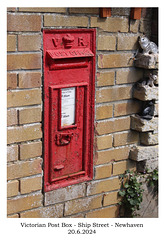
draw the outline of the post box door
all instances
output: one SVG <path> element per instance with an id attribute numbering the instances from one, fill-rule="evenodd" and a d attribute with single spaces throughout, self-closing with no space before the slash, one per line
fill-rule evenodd
<path id="1" fill-rule="evenodd" d="M 84 175 L 85 173 L 86 151 L 86 144 L 84 144 L 85 140 L 87 143 L 87 118 L 85 118 L 85 114 L 87 114 L 87 91 L 88 83 L 82 83 L 78 84 L 60 86 L 51 86 L 50 89 L 51 106 L 50 133 L 51 136 L 50 141 L 51 144 L 50 149 L 51 166 L 50 167 L 50 181 L 60 181 L 60 180 L 79 175 Z"/>
<path id="2" fill-rule="evenodd" d="M 58 29 L 54 30 L 43 30 L 44 62 L 44 187 L 45 191 L 49 191 L 58 188 L 85 181 L 91 180 L 93 176 L 93 150 L 94 116 L 95 80 L 95 29 Z"/>

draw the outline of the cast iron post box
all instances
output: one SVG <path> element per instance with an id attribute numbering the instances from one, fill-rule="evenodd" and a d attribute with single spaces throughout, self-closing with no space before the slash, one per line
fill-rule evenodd
<path id="1" fill-rule="evenodd" d="M 95 29 L 57 29 L 53 30 L 43 30 L 44 62 L 44 189 L 47 191 L 86 181 L 91 180 L 93 176 L 93 146 L 94 124 L 94 110 L 95 88 L 95 42 L 96 34 Z"/>

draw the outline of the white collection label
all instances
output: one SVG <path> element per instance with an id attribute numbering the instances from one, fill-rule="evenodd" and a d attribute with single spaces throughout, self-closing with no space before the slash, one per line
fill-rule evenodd
<path id="1" fill-rule="evenodd" d="M 64 88 L 62 89 L 61 110 L 61 127 L 72 125 L 76 124 L 75 123 L 75 87 L 70 87 L 72 88 Z"/>

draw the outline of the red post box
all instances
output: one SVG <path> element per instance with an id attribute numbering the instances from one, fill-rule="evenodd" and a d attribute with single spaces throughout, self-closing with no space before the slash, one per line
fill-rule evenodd
<path id="1" fill-rule="evenodd" d="M 47 191 L 86 181 L 91 180 L 93 176 L 93 147 L 94 125 L 94 110 L 95 88 L 95 42 L 96 34 L 95 29 L 58 29 L 54 30 L 44 30 L 43 33 L 44 57 L 44 189 Z"/>

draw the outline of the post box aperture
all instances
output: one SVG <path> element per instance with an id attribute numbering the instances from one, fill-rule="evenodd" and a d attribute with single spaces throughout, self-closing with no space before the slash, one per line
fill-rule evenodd
<path id="1" fill-rule="evenodd" d="M 95 29 L 58 29 L 56 30 L 44 30 L 43 33 L 44 55 L 44 189 L 47 191 L 86 181 L 91 180 L 93 176 L 93 147 L 94 125 L 95 78 Z"/>

